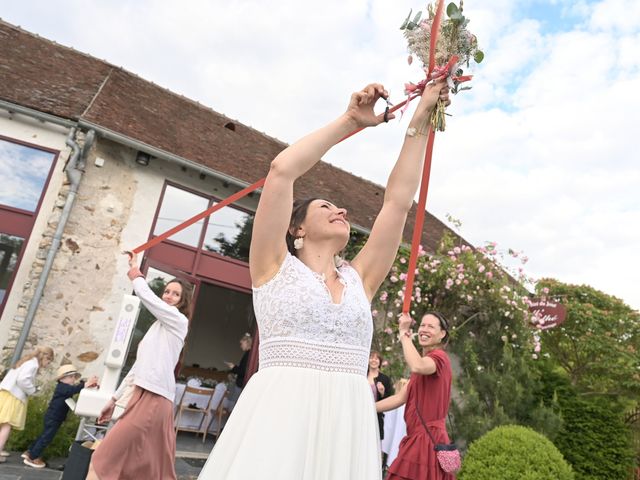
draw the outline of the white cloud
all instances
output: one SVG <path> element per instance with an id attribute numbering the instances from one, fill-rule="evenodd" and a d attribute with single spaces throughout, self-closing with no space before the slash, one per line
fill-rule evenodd
<path id="1" fill-rule="evenodd" d="M 428 208 L 442 219 L 447 212 L 463 221 L 462 235 L 479 244 L 488 239 L 524 251 L 531 258 L 526 270 L 535 275 L 556 277 L 563 281 L 591 284 L 640 308 L 640 286 L 630 265 L 640 265 L 637 241 L 640 236 L 639 156 L 636 140 L 640 116 L 639 2 L 635 0 L 604 0 L 597 2 L 558 0 L 564 24 L 547 31 L 548 22 L 521 16 L 535 0 L 465 1 L 465 10 L 487 58 L 474 72 L 473 89 L 454 99 L 448 131 L 437 137 Z M 398 27 L 410 9 L 422 8 L 423 2 L 381 0 L 246 2 L 196 1 L 179 5 L 174 2 L 16 2 L 3 8 L 5 20 L 124 67 L 145 78 L 194 99 L 273 136 L 291 142 L 337 115 L 345 106 L 350 92 L 371 81 L 382 81 L 391 91 L 394 102 L 401 101 L 404 81 L 421 79 L 418 67 L 407 67 L 405 44 Z M 406 120 L 364 132 L 339 146 L 325 158 L 343 169 L 383 184 L 403 138 Z"/>

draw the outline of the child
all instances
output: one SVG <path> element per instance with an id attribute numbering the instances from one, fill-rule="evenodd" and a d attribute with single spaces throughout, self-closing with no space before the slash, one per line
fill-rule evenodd
<path id="1" fill-rule="evenodd" d="M 40 346 L 34 352 L 23 357 L 9 370 L 0 384 L 0 449 L 1 453 L 0 463 L 5 463 L 8 453 L 3 450 L 12 428 L 19 430 L 24 430 L 27 408 L 27 398 L 36 392 L 35 377 L 40 368 L 48 366 L 54 358 L 54 351 L 49 347 Z"/>
<path id="2" fill-rule="evenodd" d="M 85 387 L 89 388 L 97 386 L 97 377 L 91 377 L 86 383 L 83 381 L 76 383 L 81 378 L 75 366 L 68 364 L 62 366 L 58 369 L 56 378 L 57 384 L 47 410 L 44 416 L 44 429 L 41 434 L 22 455 L 24 464 L 36 468 L 44 468 L 46 464 L 41 457 L 42 453 L 45 449 L 52 441 L 60 427 L 64 421 L 70 409 L 66 403 L 66 399 L 70 398 L 81 391 Z"/>

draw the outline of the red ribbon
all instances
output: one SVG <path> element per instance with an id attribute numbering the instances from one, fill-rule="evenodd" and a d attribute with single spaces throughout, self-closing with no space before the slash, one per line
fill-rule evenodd
<path id="1" fill-rule="evenodd" d="M 426 204 L 432 159 L 432 155 L 435 137 L 435 132 L 430 127 L 425 156 L 419 198 L 415 221 L 409 262 L 404 293 L 402 313 L 409 313 L 410 309 L 419 251 L 426 210 Z M 444 68 L 443 66 L 443 71 L 438 71 L 435 66 L 435 53 L 437 38 L 439 35 L 444 0 L 439 0 L 438 3 L 435 16 L 431 28 L 429 65 L 426 78 L 418 85 L 422 84 L 420 91 L 422 92 L 428 81 L 432 80 L 434 74 L 448 72 L 458 59 L 453 57 Z M 408 93 L 415 93 L 415 91 Z"/>
<path id="2" fill-rule="evenodd" d="M 132 251 L 135 253 L 140 253 L 154 246 L 173 235 L 221 209 L 240 199 L 264 185 L 266 178 L 264 178 L 239 191 L 193 217 L 183 222 L 169 230 L 139 246 Z M 415 95 L 409 95 L 406 100 L 391 108 L 388 113 L 392 113 L 401 108 L 419 95 L 419 93 Z M 365 126 L 356 130 L 339 140 L 339 143 L 363 130 Z"/>
<path id="3" fill-rule="evenodd" d="M 427 144 L 417 211 L 412 240 L 410 257 L 405 287 L 403 306 L 403 313 L 409 313 L 414 283 L 426 210 L 426 202 L 431 169 L 432 157 L 435 135 L 434 131 L 430 128 Z M 407 99 L 389 110 L 390 114 L 401 108 L 415 98 L 421 95 L 427 83 L 432 79 L 447 73 L 451 76 L 451 69 L 456 65 L 457 57 L 452 57 L 445 67 L 435 67 L 435 50 L 442 14 L 444 0 L 439 0 L 431 32 L 431 47 L 429 65 L 426 78 L 418 84 L 405 84 L 408 95 Z M 264 178 L 243 189 L 211 207 L 205 211 L 189 219 L 166 232 L 135 248 L 133 253 L 139 253 L 150 248 L 178 232 L 256 190 L 264 185 L 266 179 Z M 364 129 L 364 127 L 352 132 L 341 139 L 338 143 L 343 141 Z M 471 80 L 470 76 L 452 77 L 461 82 Z"/>

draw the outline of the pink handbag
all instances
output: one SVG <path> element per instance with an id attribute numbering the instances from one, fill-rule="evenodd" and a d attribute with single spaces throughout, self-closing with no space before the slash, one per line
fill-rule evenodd
<path id="1" fill-rule="evenodd" d="M 437 444 L 434 439 L 422 417 L 418 408 L 415 409 L 425 430 L 429 436 L 433 444 L 437 459 L 441 469 L 446 473 L 456 473 L 461 467 L 461 458 L 460 453 L 455 443 L 445 444 Z"/>

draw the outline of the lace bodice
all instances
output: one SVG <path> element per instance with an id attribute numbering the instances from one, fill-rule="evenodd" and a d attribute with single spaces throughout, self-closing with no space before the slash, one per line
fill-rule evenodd
<path id="1" fill-rule="evenodd" d="M 320 275 L 314 272 L 298 259 L 288 253 L 277 274 L 270 281 L 258 288 L 254 288 L 253 302 L 260 333 L 260 369 L 276 366 L 293 366 L 331 371 L 341 371 L 366 375 L 373 327 L 370 307 L 359 274 L 347 264 L 337 270 L 344 287 L 340 304 L 333 303 L 330 292 Z"/>

